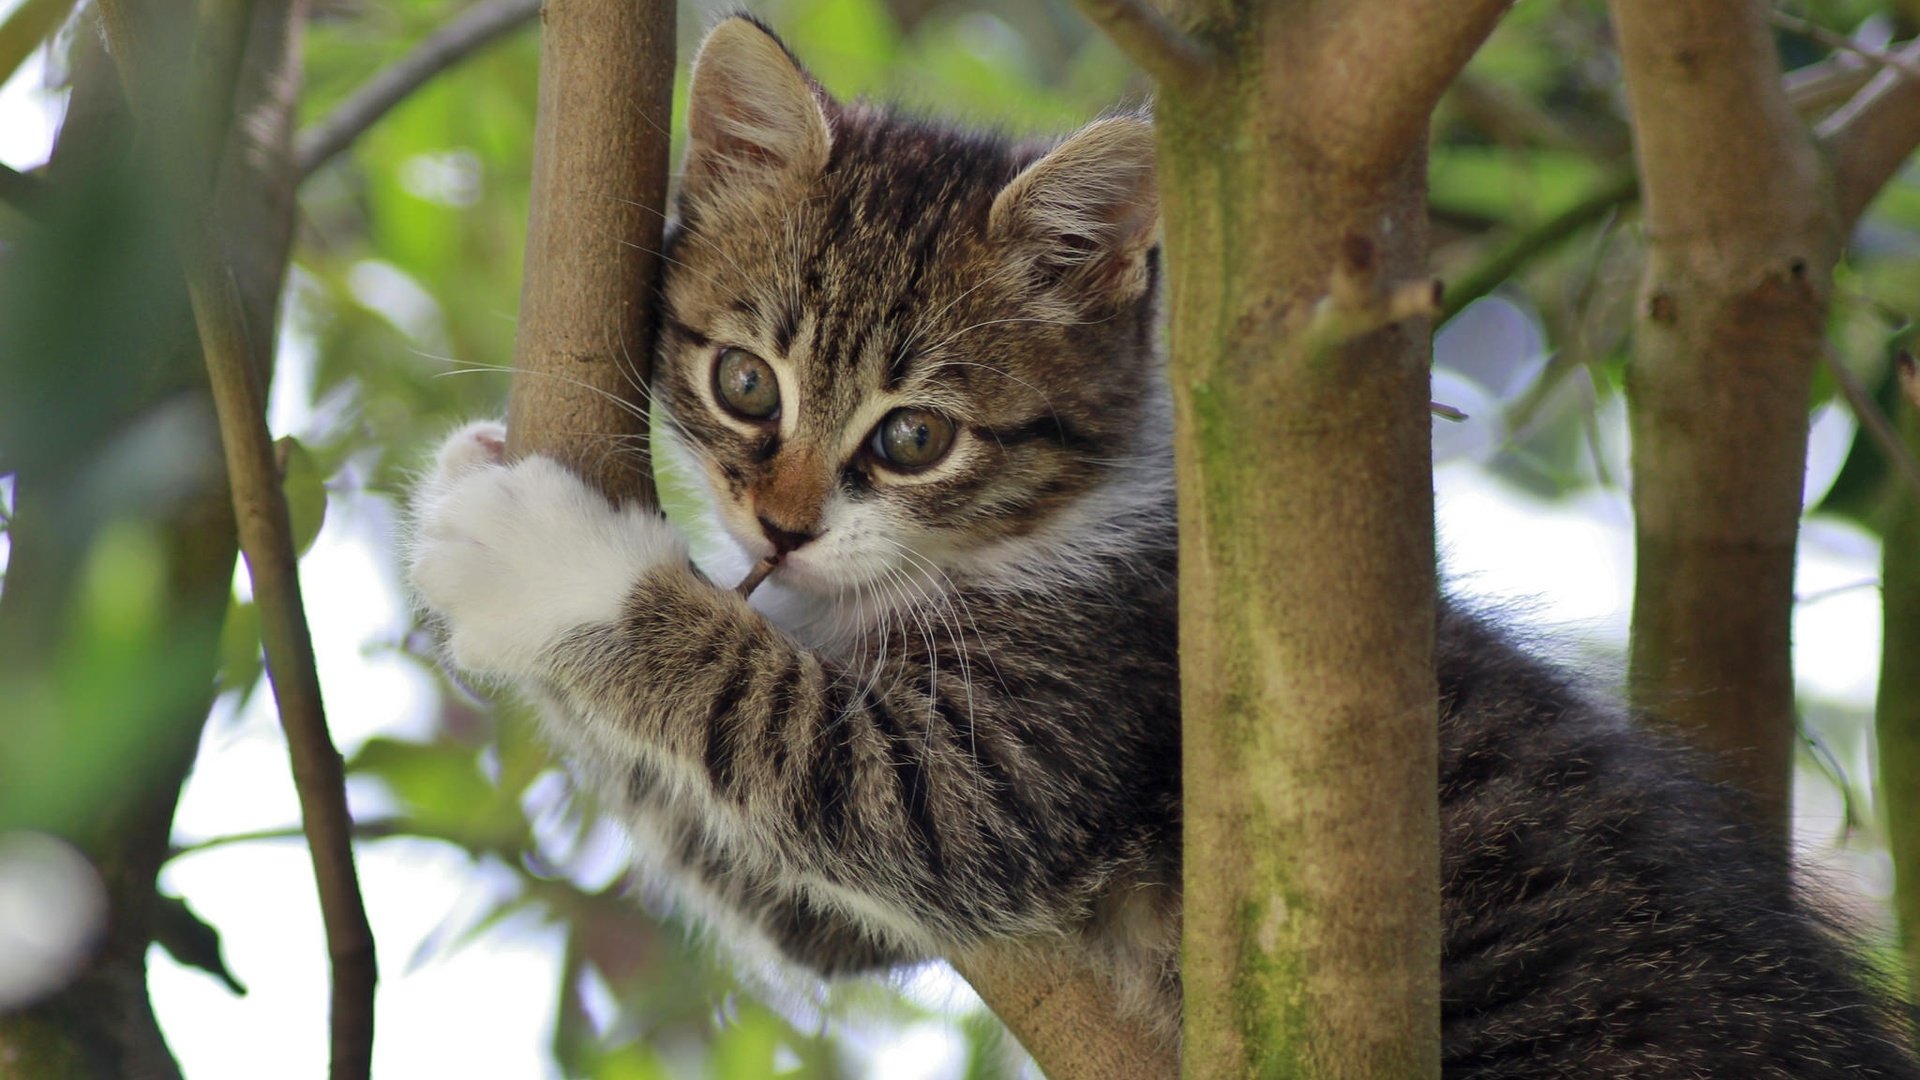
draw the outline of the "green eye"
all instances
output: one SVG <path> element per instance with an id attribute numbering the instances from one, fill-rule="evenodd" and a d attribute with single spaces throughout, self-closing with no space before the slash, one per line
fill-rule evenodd
<path id="1" fill-rule="evenodd" d="M 732 347 L 721 350 L 716 365 L 714 378 L 716 396 L 727 409 L 741 417 L 752 420 L 765 420 L 777 417 L 780 406 L 780 394 L 776 376 L 766 361 L 744 350 Z"/>
<path id="2" fill-rule="evenodd" d="M 915 470 L 927 467 L 939 461 L 951 447 L 955 433 L 955 426 L 949 418 L 929 410 L 913 408 L 900 408 L 889 413 L 876 428 L 871 443 L 872 451 L 884 462 L 901 470 Z"/>

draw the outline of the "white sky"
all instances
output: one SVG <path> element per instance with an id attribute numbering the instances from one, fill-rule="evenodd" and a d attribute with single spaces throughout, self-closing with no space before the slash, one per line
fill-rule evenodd
<path id="1" fill-rule="evenodd" d="M 548 1056 L 559 967 L 559 931 L 525 921 L 507 924 L 459 950 L 409 961 L 444 919 L 471 911 L 507 878 L 432 842 L 397 839 L 360 845 L 358 866 L 382 961 L 376 1040 L 377 1077 L 468 1076 L 535 1078 L 555 1075 Z M 318 911 L 306 851 L 294 842 L 267 842 L 225 847 L 176 859 L 161 878 L 223 933 L 229 966 L 251 992 L 243 999 L 154 949 L 150 988 L 168 1038 L 192 1080 L 320 1077 L 324 1074 L 328 980 Z M 1449 576 L 1464 594 L 1531 602 L 1536 623 L 1617 651 L 1623 645 L 1631 586 L 1631 533 L 1624 493 L 1598 492 L 1547 503 L 1490 478 L 1470 457 L 1499 439 L 1481 427 L 1437 432 L 1442 444 L 1466 454 L 1436 469 L 1440 532 Z M 424 737 L 434 690 L 418 669 L 384 652 L 406 626 L 392 553 L 393 508 L 375 497 L 352 495 L 333 500 L 325 528 L 301 567 L 330 719 L 344 754 L 373 734 Z M 1831 522 L 1807 528 L 1800 559 L 1800 593 L 1823 595 L 1795 615 L 1796 667 L 1804 695 L 1863 710 L 1870 706 L 1879 653 L 1878 590 L 1868 585 L 1878 577 L 1875 539 Z M 284 744 L 263 691 L 242 715 L 215 715 L 180 807 L 174 832 L 180 842 L 298 822 Z M 0 162 L 28 169 L 46 158 L 58 100 L 38 88 L 43 74 L 37 57 L 0 90 Z M 871 1050 L 869 1072 L 888 1079 L 957 1076 L 959 1043 L 939 1025 L 920 1025 Z M 309 346 L 286 342 L 270 419 L 275 434 L 297 433 L 311 417 Z M 1852 428 L 1847 416 L 1832 413 L 1817 423 L 1809 487 L 1829 484 Z M 1830 836 L 1839 805 L 1823 788 L 1801 784 L 1802 842 L 1818 846 Z M 936 976 L 916 980 L 916 996 L 971 1008 L 971 995 Z M 1467 406 L 1488 393 L 1471 381 L 1442 372 L 1435 396 Z M 1885 892 L 1886 868 L 1870 859 L 1852 864 L 1870 891 Z M 1617 414 L 1603 414 L 1604 442 L 1615 457 L 1624 441 Z M 356 810 L 378 812 L 377 792 L 355 789 Z M 0 18 L 19 1 L 0 0 Z"/>

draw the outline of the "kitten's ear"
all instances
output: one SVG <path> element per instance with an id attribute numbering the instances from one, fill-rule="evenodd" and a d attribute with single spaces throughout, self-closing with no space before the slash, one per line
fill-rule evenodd
<path id="1" fill-rule="evenodd" d="M 1020 244 L 1039 272 L 1072 288 L 1098 291 L 1111 300 L 1133 300 L 1148 286 L 1146 257 L 1156 240 L 1159 209 L 1152 124 L 1141 117 L 1123 116 L 1095 120 L 1028 167 L 997 195 L 989 214 L 989 234 L 996 239 Z"/>
<path id="2" fill-rule="evenodd" d="M 767 191 L 795 190 L 814 179 L 827 165 L 831 140 L 827 119 L 813 83 L 772 33 L 748 18 L 737 16 L 720 23 L 705 38 L 693 64 L 688 101 L 688 142 L 683 189 L 695 200 L 720 189 Z"/>

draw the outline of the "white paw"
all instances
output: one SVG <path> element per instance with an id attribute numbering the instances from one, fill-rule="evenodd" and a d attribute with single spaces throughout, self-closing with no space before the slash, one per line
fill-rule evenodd
<path id="1" fill-rule="evenodd" d="M 685 545 L 676 532 L 656 515 L 634 508 L 617 510 L 565 468 L 548 458 L 530 457 L 510 466 L 499 463 L 504 431 L 496 424 L 472 424 L 452 435 L 437 455 L 436 472 L 419 490 L 410 563 L 411 580 L 425 606 L 444 617 L 453 661 L 464 669 L 513 676 L 537 676 L 545 652 L 575 627 L 617 620 L 634 582 L 658 565 L 686 563 Z"/>
<path id="2" fill-rule="evenodd" d="M 505 461 L 506 428 L 502 422 L 485 420 L 470 422 L 453 432 L 436 452 L 433 482 L 446 484 L 462 473 L 484 465 L 502 465 Z"/>

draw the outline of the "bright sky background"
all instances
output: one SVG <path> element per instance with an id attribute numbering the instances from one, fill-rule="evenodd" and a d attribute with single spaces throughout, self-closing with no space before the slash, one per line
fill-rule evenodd
<path id="1" fill-rule="evenodd" d="M 454 951 L 421 951 L 440 927 L 511 884 L 510 876 L 433 842 L 393 838 L 358 846 L 359 869 L 382 960 L 375 1075 L 537 1078 L 555 1075 L 548 1057 L 559 971 L 560 931 L 526 920 L 507 924 Z M 319 916 L 306 852 L 295 842 L 262 842 L 224 847 L 175 859 L 161 879 L 223 933 L 228 964 L 251 993 L 236 998 L 210 977 L 152 952 L 151 989 L 168 1039 L 191 1080 L 321 1077 L 324 1073 L 328 978 Z M 1444 563 L 1458 593 L 1523 602 L 1534 625 L 1617 655 L 1624 647 L 1631 582 L 1631 527 L 1624 492 L 1594 492 L 1569 500 L 1543 502 L 1492 478 L 1475 463 L 1501 436 L 1480 419 L 1435 430 L 1442 457 L 1436 480 Z M 408 626 L 393 553 L 395 509 L 346 478 L 329 508 L 325 529 L 301 567 L 330 721 L 346 755 L 372 735 L 424 738 L 434 691 L 425 675 L 388 651 Z M 1800 561 L 1801 604 L 1795 623 L 1797 673 L 1804 697 L 1861 712 L 1870 709 L 1880 647 L 1877 540 L 1848 526 L 1816 520 L 1805 530 Z M 243 713 L 215 715 L 175 822 L 176 841 L 189 843 L 236 832 L 293 825 L 299 819 L 284 746 L 266 693 L 258 693 Z M 1482 418 L 1490 389 L 1444 369 L 1449 355 L 1503 349 L 1517 371 L 1538 358 L 1538 333 L 1516 308 L 1498 304 L 1456 327 L 1441 344 L 1435 396 Z M 48 155 L 60 100 L 40 88 L 44 66 L 36 56 L 0 92 L 0 162 L 29 169 Z M 958 1076 L 960 1043 L 938 1025 L 923 1025 L 871 1048 L 870 1075 L 896 1080 Z M 312 418 L 310 344 L 285 340 L 269 416 L 273 433 L 299 435 Z M 1850 417 L 1830 411 L 1816 421 L 1808 483 L 1810 499 L 1831 483 L 1852 432 Z M 1798 826 L 1802 845 L 1817 853 L 1833 838 L 1840 805 L 1825 784 L 1801 783 Z M 1884 855 L 1839 859 L 1839 868 L 1870 894 L 1884 896 L 1891 882 Z M 1613 475 L 1624 475 L 1624 420 L 1617 408 L 1602 413 L 1601 442 Z M 972 1008 L 971 995 L 949 978 L 931 975 L 914 980 L 915 996 Z M 357 815 L 382 812 L 379 792 L 359 787 L 350 792 Z M 0 0 L 2 18 L 19 0 Z"/>

